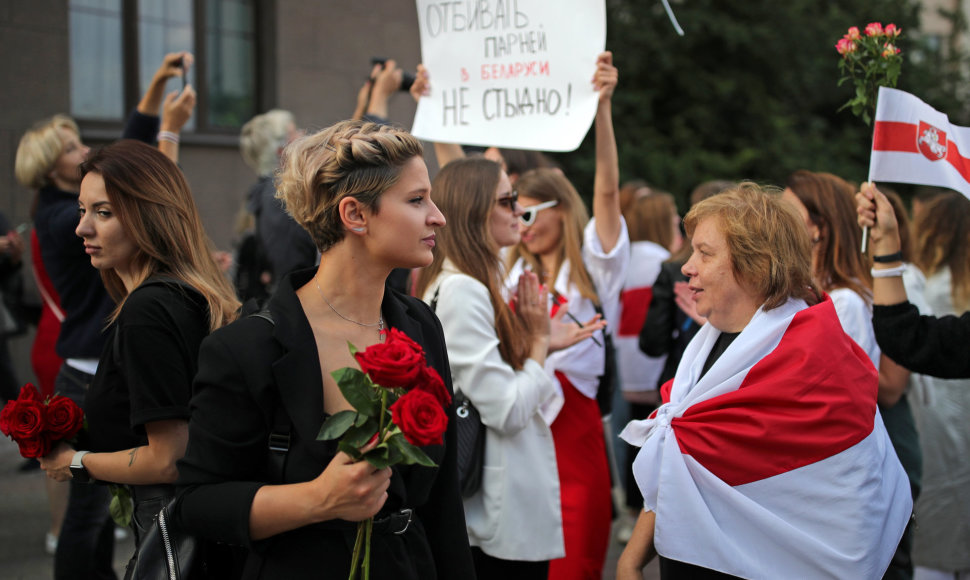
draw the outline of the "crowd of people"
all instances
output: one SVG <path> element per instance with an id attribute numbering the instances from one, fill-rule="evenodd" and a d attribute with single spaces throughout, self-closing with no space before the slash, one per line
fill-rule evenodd
<path id="1" fill-rule="evenodd" d="M 306 578 L 351 576 L 357 522 L 374 518 L 369 553 L 373 578 L 596 580 L 603 575 L 612 527 L 625 545 L 615 577 L 632 580 L 656 557 L 662 578 L 964 578 L 970 573 L 967 499 L 970 393 L 965 353 L 970 335 L 970 200 L 952 191 L 927 199 L 913 225 L 895 193 L 823 172 L 795 170 L 782 187 L 719 180 L 701 183 L 682 222 L 674 196 L 636 179 L 622 186 L 611 108 L 620 75 L 608 51 L 591 64 L 596 94 L 594 180 L 588 203 L 556 163 L 540 152 L 432 143 L 440 169 L 430 176 L 422 143 L 387 119 L 387 101 L 402 85 L 403 72 L 393 60 L 375 63 L 350 119 L 306 135 L 289 111 L 274 109 L 250 119 L 239 134 L 242 157 L 258 178 L 242 202 L 239 245 L 231 265 L 208 238 L 179 162 L 179 134 L 195 109 L 193 87 L 164 96 L 164 83 L 192 66 L 191 53 L 167 54 L 118 141 L 94 151 L 84 145 L 76 122 L 61 114 L 41 121 L 24 134 L 17 151 L 16 178 L 36 192 L 29 248 L 42 301 L 31 358 L 42 392 L 67 395 L 85 409 L 88 425 L 75 443 L 60 443 L 38 463 L 48 476 L 54 578 L 111 579 L 115 526 L 108 503 L 129 501 L 135 546 L 126 574 L 137 579 L 140 548 L 162 506 L 170 506 L 174 523 L 203 544 L 205 565 L 188 570 L 190 578 Z M 331 371 L 360 365 L 350 349 L 382 344 L 395 329 L 420 346 L 450 395 L 443 442 L 422 448 L 435 465 L 377 467 L 318 434 L 325 419 L 354 408 Z M 481 485 L 465 494 L 458 476 L 457 397 L 475 406 L 485 430 Z M 0 238 L 0 278 L 5 306 L 25 248 L 19 231 Z M 0 397 L 17 396 L 6 352 L 0 343 Z M 431 89 L 430 71 L 419 66 L 409 93 L 418 101 Z M 871 229 L 869 254 L 859 253 L 863 226 Z M 631 419 L 612 430 L 610 413 Z M 3 337 L 14 331 L 0 308 Z"/>

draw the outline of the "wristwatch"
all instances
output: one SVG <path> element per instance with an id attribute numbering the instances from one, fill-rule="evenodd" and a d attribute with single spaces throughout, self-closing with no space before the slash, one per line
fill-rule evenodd
<path id="1" fill-rule="evenodd" d="M 73 480 L 79 483 L 90 483 L 95 481 L 84 466 L 82 461 L 84 456 L 91 451 L 82 451 L 75 452 L 70 465 L 70 469 Z"/>

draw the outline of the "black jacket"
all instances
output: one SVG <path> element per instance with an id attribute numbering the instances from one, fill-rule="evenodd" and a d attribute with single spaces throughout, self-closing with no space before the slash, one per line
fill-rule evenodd
<path id="1" fill-rule="evenodd" d="M 313 276 L 313 269 L 286 276 L 267 306 L 275 324 L 254 316 L 245 317 L 211 334 L 202 344 L 191 406 L 190 435 L 186 455 L 179 463 L 179 485 L 183 498 L 176 516 L 189 531 L 212 540 L 251 548 L 258 556 L 250 556 L 246 577 L 273 578 L 347 578 L 356 524 L 337 521 L 308 526 L 253 543 L 249 536 L 249 511 L 258 488 L 277 479 L 269 458 L 268 442 L 277 405 L 283 404 L 292 422 L 291 440 L 283 476 L 283 483 L 308 482 L 319 475 L 336 453 L 336 442 L 315 440 L 324 419 L 321 369 L 312 330 L 294 291 Z M 387 501 L 379 516 L 403 508 L 415 509 L 415 520 L 403 535 L 374 534 L 372 546 L 372 579 L 419 580 L 474 578 L 457 476 L 453 405 L 444 445 L 423 448 L 439 467 L 395 466 Z M 448 360 L 440 323 L 426 304 L 388 289 L 381 309 L 387 326 L 401 330 L 423 347 L 429 364 L 438 371 L 452 392 Z"/>
<path id="2" fill-rule="evenodd" d="M 638 342 L 640 350 L 650 357 L 658 357 L 667 355 L 665 366 L 658 381 L 658 387 L 674 377 L 677 367 L 688 344 L 700 327 L 679 308 L 675 301 L 674 286 L 675 282 L 688 280 L 681 272 L 682 262 L 664 262 L 652 289 L 652 297 L 645 321 L 640 333 Z"/>
<path id="3" fill-rule="evenodd" d="M 970 311 L 958 317 L 950 315 L 941 317 L 921 316 L 917 308 L 908 301 L 894 305 L 874 305 L 873 310 L 873 325 L 877 341 L 883 353 L 897 363 L 914 372 L 941 378 L 970 378 L 970 358 L 967 353 L 970 346 Z"/>

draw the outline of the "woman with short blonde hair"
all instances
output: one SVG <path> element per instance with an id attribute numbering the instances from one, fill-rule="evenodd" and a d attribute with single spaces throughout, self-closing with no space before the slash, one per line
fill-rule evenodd
<path id="1" fill-rule="evenodd" d="M 438 229 L 446 222 L 431 198 L 431 186 L 419 141 L 404 130 L 360 121 L 345 121 L 292 142 L 284 151 L 278 189 L 287 211 L 308 231 L 322 253 L 319 266 L 287 274 L 261 314 L 241 319 L 209 336 L 201 346 L 188 448 L 179 468 L 183 494 L 177 517 L 187 529 L 201 537 L 243 548 L 236 564 L 259 578 L 312 578 L 349 576 L 358 523 L 372 517 L 371 577 L 409 580 L 474 576 L 458 485 L 453 404 L 444 402 L 450 422 L 442 444 L 422 447 L 437 467 L 401 465 L 379 469 L 338 449 L 338 441 L 317 440 L 325 418 L 352 408 L 331 373 L 343 367 L 360 368 L 347 343 L 361 350 L 383 341 L 388 329 L 397 329 L 423 348 L 427 363 L 438 372 L 451 394 L 451 375 L 440 323 L 426 304 L 385 286 L 392 268 L 419 268 L 431 264 Z M 278 454 L 285 455 L 285 467 L 277 467 Z M 276 444 L 286 431 L 284 451 Z"/>

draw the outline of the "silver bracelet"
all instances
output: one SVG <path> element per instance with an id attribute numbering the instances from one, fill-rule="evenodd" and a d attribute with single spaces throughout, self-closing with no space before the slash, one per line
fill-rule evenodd
<path id="1" fill-rule="evenodd" d="M 874 268 L 870 271 L 873 278 L 885 278 L 902 276 L 907 268 L 906 264 L 902 264 L 891 268 L 879 269 Z"/>
<path id="2" fill-rule="evenodd" d="M 158 141 L 167 141 L 175 144 L 179 144 L 179 136 L 177 133 L 169 131 L 159 131 L 157 138 Z"/>

